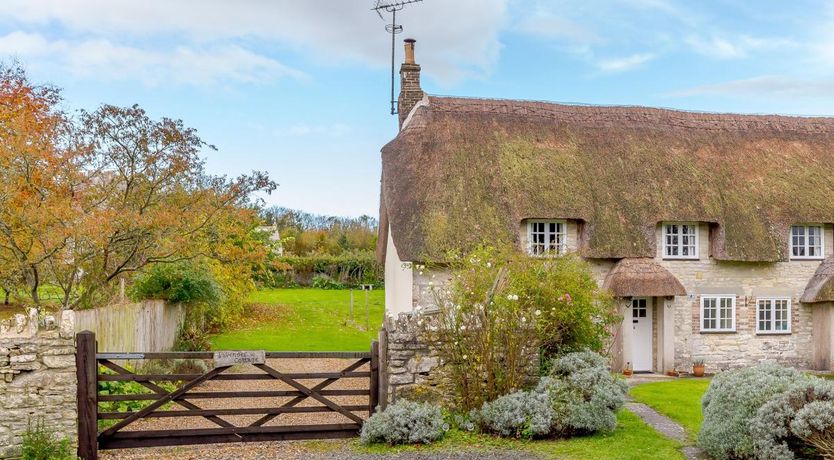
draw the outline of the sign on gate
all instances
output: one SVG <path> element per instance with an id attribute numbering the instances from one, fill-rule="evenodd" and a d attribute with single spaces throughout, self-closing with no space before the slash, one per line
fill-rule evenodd
<path id="1" fill-rule="evenodd" d="M 220 367 L 226 367 L 238 364 L 265 364 L 265 350 L 258 350 L 256 351 L 220 351 L 214 352 L 213 358 L 215 368 Z"/>

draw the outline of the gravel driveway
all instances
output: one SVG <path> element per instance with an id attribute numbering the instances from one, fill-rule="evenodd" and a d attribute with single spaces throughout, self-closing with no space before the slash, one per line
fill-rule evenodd
<path id="1" fill-rule="evenodd" d="M 409 452 L 385 454 L 361 454 L 354 451 L 350 441 L 337 441 L 313 444 L 289 441 L 287 442 L 275 442 L 209 445 L 193 447 L 157 448 L 105 451 L 100 454 L 100 458 L 106 460 L 160 460 L 165 459 L 202 460 L 366 460 L 396 459 L 401 460 L 535 460 L 543 458 L 530 453 L 501 450 L 446 452 Z"/>

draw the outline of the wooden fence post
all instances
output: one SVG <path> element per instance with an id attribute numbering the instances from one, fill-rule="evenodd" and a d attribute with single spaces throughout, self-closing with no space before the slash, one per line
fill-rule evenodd
<path id="1" fill-rule="evenodd" d="M 379 341 L 373 341 L 371 345 L 370 376 L 370 384 L 369 388 L 370 392 L 369 401 L 369 411 L 370 415 L 373 415 L 375 410 L 379 403 Z"/>
<path id="2" fill-rule="evenodd" d="M 83 460 L 97 460 L 97 377 L 96 344 L 95 333 L 88 331 L 84 331 L 76 334 L 76 360 L 77 382 L 78 432 L 78 446 L 77 455 Z"/>
<path id="3" fill-rule="evenodd" d="M 380 405 L 383 410 L 387 407 L 388 399 L 388 336 L 387 331 L 384 326 L 381 327 L 378 335 L 379 341 L 379 348 L 380 352 L 379 357 L 380 361 L 379 382 L 379 401 Z"/>

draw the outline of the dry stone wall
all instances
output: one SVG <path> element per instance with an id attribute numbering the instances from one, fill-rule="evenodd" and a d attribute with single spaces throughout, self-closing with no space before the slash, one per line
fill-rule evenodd
<path id="1" fill-rule="evenodd" d="M 395 317 L 386 317 L 382 333 L 386 336 L 382 342 L 387 344 L 384 351 L 386 356 L 383 362 L 382 374 L 384 379 L 383 385 L 388 401 L 394 401 L 398 398 L 429 400 L 437 398 L 442 394 L 440 390 L 441 380 L 436 371 L 441 362 L 437 352 L 425 339 L 422 333 L 422 322 L 428 316 L 417 313 L 402 313 Z"/>
<path id="2" fill-rule="evenodd" d="M 36 309 L 31 309 L 28 315 L 18 314 L 12 319 L 0 322 L 0 414 L 0 458 L 15 458 L 21 454 L 22 436 L 26 431 L 30 422 L 34 423 L 40 416 L 49 431 L 61 438 L 66 437 L 75 442 L 77 435 L 77 423 L 74 324 L 73 311 L 63 311 L 60 315 L 40 317 Z"/>

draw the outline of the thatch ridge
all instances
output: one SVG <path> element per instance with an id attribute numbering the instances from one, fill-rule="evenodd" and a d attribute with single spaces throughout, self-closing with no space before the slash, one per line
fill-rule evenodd
<path id="1" fill-rule="evenodd" d="M 442 259 L 448 250 L 464 248 L 482 242 L 518 242 L 519 224 L 528 217 L 574 219 L 585 223 L 579 254 L 592 258 L 655 257 L 655 230 L 661 221 L 697 221 L 710 223 L 713 257 L 720 260 L 769 262 L 787 260 L 789 226 L 797 222 L 834 222 L 834 118 L 702 113 L 640 107 L 566 105 L 524 101 L 427 97 L 427 103 L 415 108 L 407 125 L 383 150 L 382 198 L 400 258 L 412 261 Z"/>
<path id="2" fill-rule="evenodd" d="M 822 262 L 809 282 L 800 300 L 803 304 L 804 303 L 834 302 L 834 256 L 830 256 Z"/>
<path id="3" fill-rule="evenodd" d="M 656 296 L 679 296 L 686 295 L 686 290 L 675 276 L 655 261 L 648 258 L 627 258 L 619 261 L 608 274 L 603 284 L 603 289 L 610 291 L 615 297 Z"/>

